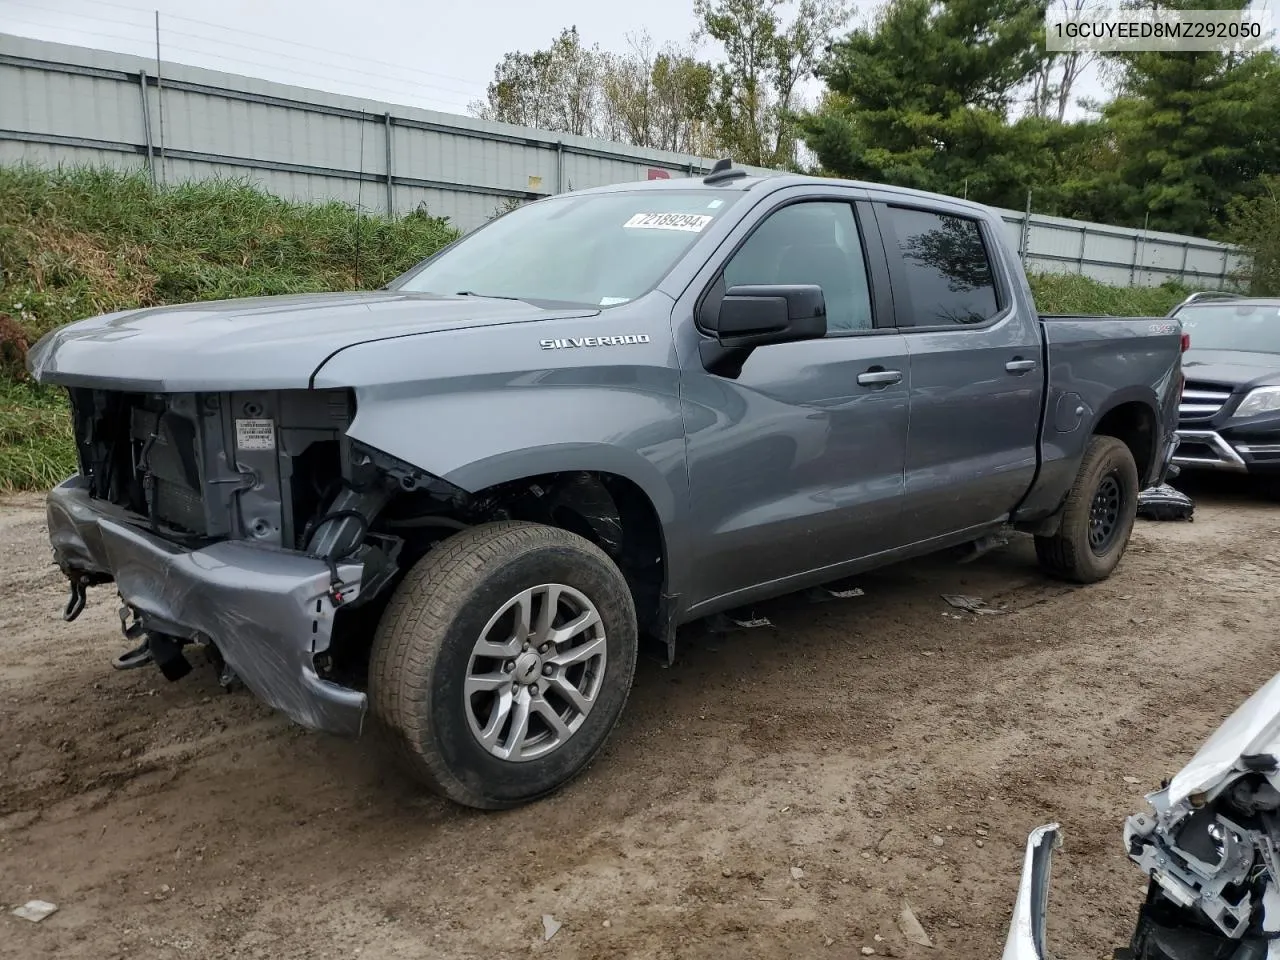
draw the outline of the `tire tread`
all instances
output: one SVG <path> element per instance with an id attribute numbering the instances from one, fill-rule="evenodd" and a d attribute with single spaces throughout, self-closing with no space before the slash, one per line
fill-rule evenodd
<path id="1" fill-rule="evenodd" d="M 1087 541 L 1089 513 L 1095 491 L 1093 478 L 1108 460 L 1115 460 L 1117 466 L 1129 476 L 1133 490 L 1132 495 L 1136 497 L 1137 471 L 1130 449 L 1119 439 L 1104 435 L 1095 435 L 1090 439 L 1076 476 L 1065 500 L 1058 532 L 1052 536 L 1038 536 L 1034 539 L 1037 558 L 1044 571 L 1057 578 L 1082 584 L 1095 582 L 1110 575 L 1111 569 L 1101 573 L 1098 565 L 1093 561 Z M 1125 545 L 1118 547 L 1122 556 Z"/>
<path id="2" fill-rule="evenodd" d="M 625 580 L 605 552 L 589 541 L 564 529 L 521 521 L 498 521 L 469 528 L 444 540 L 410 569 L 394 592 L 376 630 L 370 661 L 370 698 L 375 719 L 393 743 L 403 765 L 430 790 L 456 802 L 483 809 L 498 809 L 518 805 L 485 797 L 460 781 L 448 768 L 440 755 L 419 746 L 432 741 L 429 726 L 432 666 L 447 637 L 454 616 L 494 565 L 539 548 L 560 547 L 587 554 L 611 569 L 625 587 Z M 635 657 L 624 663 L 625 690 L 629 692 L 635 669 Z M 606 741 L 618 717 L 577 771 L 585 769 Z M 627 614 L 634 620 L 635 612 L 629 591 L 624 591 L 628 604 Z"/>

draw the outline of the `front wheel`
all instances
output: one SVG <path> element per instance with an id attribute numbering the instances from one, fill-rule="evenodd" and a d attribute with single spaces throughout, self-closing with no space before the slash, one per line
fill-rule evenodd
<path id="1" fill-rule="evenodd" d="M 504 809 L 537 799 L 561 787 L 588 765 L 613 729 L 629 693 L 637 657 L 636 613 L 625 578 L 606 554 L 584 538 L 553 527 L 521 522 L 500 522 L 471 528 L 447 539 L 416 564 L 395 591 L 375 633 L 370 670 L 370 698 L 376 719 L 396 743 L 411 772 L 435 791 L 461 804 L 482 809 Z"/>
<path id="2" fill-rule="evenodd" d="M 1122 441 L 1108 436 L 1094 436 L 1089 440 L 1078 474 L 1067 496 L 1058 532 L 1050 537 L 1035 537 L 1036 551 L 1041 566 L 1054 577 L 1079 583 L 1092 583 L 1108 578 L 1125 552 L 1135 522 L 1139 481 L 1132 453 Z"/>

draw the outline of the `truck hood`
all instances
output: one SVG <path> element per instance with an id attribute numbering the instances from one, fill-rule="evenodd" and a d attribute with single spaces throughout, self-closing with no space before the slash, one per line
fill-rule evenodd
<path id="1" fill-rule="evenodd" d="M 186 392 L 308 388 L 315 371 L 336 352 L 361 343 L 462 328 L 590 316 L 599 311 L 589 307 L 564 310 L 545 309 L 526 302 L 478 297 L 449 297 L 393 291 L 313 294 L 238 299 L 125 311 L 86 319 L 46 334 L 28 353 L 28 368 L 39 383 L 152 392 Z"/>
<path id="2" fill-rule="evenodd" d="M 1182 368 L 1187 380 L 1214 382 L 1239 387 L 1249 387 L 1273 384 L 1280 384 L 1280 355 L 1272 353 L 1220 350 L 1196 350 L 1194 346 L 1183 355 Z"/>

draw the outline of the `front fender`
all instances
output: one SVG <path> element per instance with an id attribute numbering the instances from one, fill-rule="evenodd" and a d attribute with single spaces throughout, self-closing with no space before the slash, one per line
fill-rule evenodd
<path id="1" fill-rule="evenodd" d="M 605 390 L 580 385 L 576 387 L 526 389 L 508 387 L 453 395 L 391 399 L 373 390 L 357 390 L 357 413 L 347 435 L 472 493 L 506 482 L 549 473 L 588 471 L 618 475 L 634 483 L 653 505 L 667 549 L 667 592 L 678 595 L 685 580 L 684 558 L 688 556 L 682 533 L 688 493 L 683 424 L 676 396 Z M 568 410 L 591 411 L 587 414 L 569 415 Z"/>
<path id="2" fill-rule="evenodd" d="M 684 430 L 677 397 L 578 386 L 526 389 L 511 384 L 458 394 L 394 398 L 375 388 L 356 389 L 356 414 L 347 435 L 471 492 L 516 479 L 563 471 L 598 471 L 622 475 L 646 492 L 663 524 L 675 521 L 688 488 L 684 468 Z"/>
<path id="3" fill-rule="evenodd" d="M 341 352 L 317 372 L 313 383 L 318 389 L 340 384 L 355 391 L 356 411 L 348 436 L 472 493 L 502 483 L 549 473 L 587 471 L 614 474 L 630 481 L 647 495 L 662 526 L 669 553 L 668 583 L 678 584 L 678 558 L 686 555 L 678 534 L 689 500 L 679 376 L 666 320 L 648 315 L 602 328 L 600 319 L 552 322 L 526 337 L 515 338 L 507 328 L 474 329 L 364 344 Z M 648 341 L 623 346 L 576 350 L 539 350 L 540 338 L 612 335 L 619 332 L 648 334 Z"/>

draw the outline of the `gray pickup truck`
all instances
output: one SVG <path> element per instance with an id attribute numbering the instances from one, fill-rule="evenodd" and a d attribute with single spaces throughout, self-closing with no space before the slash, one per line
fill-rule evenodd
<path id="1" fill-rule="evenodd" d="M 172 680 L 191 669 L 186 654 L 202 646 L 220 670 L 305 727 L 350 734 L 378 727 L 426 785 L 465 805 L 500 809 L 547 795 L 582 769 L 604 744 L 626 701 L 642 638 L 672 657 L 678 625 L 928 552 L 989 543 L 1013 529 L 1032 534 L 1047 572 L 1082 584 L 1108 577 L 1127 546 L 1139 490 L 1163 478 L 1175 443 L 1183 342 L 1176 320 L 1036 316 L 1026 279 L 991 210 L 952 198 L 866 184 L 793 176 L 753 177 L 722 164 L 706 178 L 611 186 L 534 201 L 467 235 L 377 292 L 287 296 L 136 310 L 83 320 L 46 336 L 29 353 L 35 379 L 68 388 L 81 470 L 48 495 L 48 525 L 56 560 L 72 583 L 66 618 L 84 608 L 86 586 L 115 582 L 125 635 L 137 644 L 116 666 L 155 665 Z"/>

